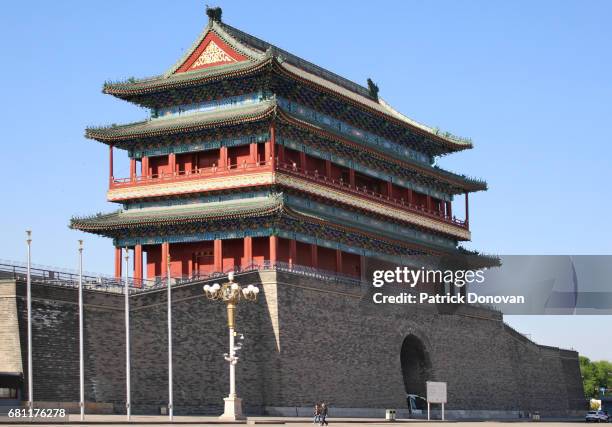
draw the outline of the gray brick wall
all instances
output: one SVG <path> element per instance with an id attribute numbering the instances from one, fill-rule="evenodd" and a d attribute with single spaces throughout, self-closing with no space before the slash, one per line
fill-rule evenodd
<path id="1" fill-rule="evenodd" d="M 238 331 L 245 334 L 244 347 L 237 369 L 238 391 L 251 413 L 261 412 L 266 407 L 310 406 L 315 400 L 325 399 L 335 407 L 358 408 L 406 407 L 400 353 L 403 339 L 411 333 L 422 341 L 431 361 L 431 380 L 448 381 L 449 409 L 474 410 L 518 410 L 560 414 L 581 407 L 583 396 L 576 352 L 537 345 L 505 326 L 499 313 L 472 307 L 460 307 L 447 316 L 430 306 L 377 306 L 364 302 L 360 289 L 299 276 L 268 272 L 238 276 L 240 284 L 259 283 L 263 290 L 257 303 L 240 304 L 237 318 Z M 219 413 L 228 388 L 228 367 L 221 355 L 228 350 L 225 304 L 205 299 L 201 284 L 176 287 L 173 291 L 174 357 L 174 395 L 177 412 Z M 34 334 L 34 400 L 55 401 L 78 401 L 78 316 L 75 290 L 33 284 Z M 125 398 L 125 364 L 123 296 L 90 291 L 85 291 L 86 400 L 113 403 L 117 412 L 123 411 Z M 166 291 L 160 290 L 131 296 L 132 400 L 135 412 L 154 412 L 167 402 L 167 348 Z M 26 355 L 25 286 L 20 283 L 16 289 L 22 354 Z M 1 310 L 11 310 L 5 303 Z"/>

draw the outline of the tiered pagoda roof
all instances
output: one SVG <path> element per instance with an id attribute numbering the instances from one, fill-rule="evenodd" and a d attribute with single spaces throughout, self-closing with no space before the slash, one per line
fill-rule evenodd
<path id="1" fill-rule="evenodd" d="M 170 104 L 181 97 L 180 92 L 214 83 L 219 81 L 255 75 L 259 73 L 286 78 L 310 88 L 326 96 L 331 96 L 341 101 L 344 105 L 352 107 L 362 112 L 384 120 L 388 126 L 392 125 L 400 128 L 426 141 L 434 155 L 440 155 L 473 147 L 471 140 L 457 137 L 447 132 L 442 132 L 437 129 L 429 127 L 407 117 L 394 109 L 371 90 L 291 54 L 273 45 L 216 20 L 211 19 L 201 34 L 184 56 L 164 74 L 156 77 L 141 79 L 131 78 L 125 81 L 105 84 L 104 92 L 140 105 L 152 108 Z M 207 67 L 188 67 L 199 58 L 205 45 L 209 45 L 212 41 L 216 47 L 224 48 L 222 54 L 229 52 L 235 57 L 225 54 L 225 61 L 216 62 Z"/>
<path id="2" fill-rule="evenodd" d="M 437 167 L 407 159 L 400 160 L 390 154 L 366 147 L 355 137 L 339 134 L 329 127 L 306 122 L 292 113 L 281 108 L 273 98 L 255 104 L 167 118 L 141 121 L 128 124 L 94 128 L 89 128 L 85 131 L 87 137 L 131 151 L 136 144 L 145 140 L 159 139 L 177 134 L 183 135 L 200 133 L 205 130 L 251 123 L 269 119 L 274 117 L 281 122 L 321 137 L 334 152 L 340 150 L 342 144 L 346 145 L 345 152 L 356 159 L 365 155 L 381 161 L 394 164 L 400 173 L 410 172 L 418 176 L 416 180 L 442 187 L 448 194 L 458 194 L 468 191 L 481 191 L 487 189 L 486 182 L 453 173 Z M 410 169 L 406 169 L 407 163 Z"/>
<path id="3" fill-rule="evenodd" d="M 411 254 L 435 254 L 454 253 L 454 247 L 445 247 L 416 240 L 411 241 L 396 234 L 364 229 L 363 225 L 356 226 L 349 221 L 339 224 L 332 223 L 325 215 L 305 210 L 295 204 L 289 203 L 283 194 L 272 194 L 265 197 L 248 198 L 214 203 L 200 203 L 170 207 L 155 207 L 146 209 L 124 210 L 81 218 L 72 218 L 70 228 L 119 239 L 127 235 L 132 231 L 137 231 L 139 235 L 144 236 L 141 240 L 180 230 L 184 233 L 211 232 L 227 231 L 231 226 L 241 222 L 251 228 L 251 235 L 255 234 L 258 227 L 267 227 L 291 233 L 306 229 L 312 238 L 324 238 L 331 235 L 346 240 L 359 239 L 363 246 L 372 247 L 374 242 L 378 242 L 382 245 L 388 245 L 388 252 L 400 254 L 403 248 Z M 239 232 L 236 227 L 231 233 Z"/>
<path id="4" fill-rule="evenodd" d="M 213 110 L 213 111 L 156 120 L 147 120 L 126 124 L 95 128 L 87 128 L 86 137 L 107 143 L 112 143 L 119 148 L 130 149 L 129 142 L 139 139 L 152 138 L 163 135 L 182 134 L 200 131 L 221 126 L 230 126 L 236 124 L 243 124 L 260 120 L 271 115 L 276 108 L 276 103 L 271 101 L 229 109 Z M 127 144 L 121 144 L 124 140 Z"/>
<path id="5" fill-rule="evenodd" d="M 398 112 L 378 96 L 378 88 L 370 79 L 366 88 L 222 22 L 214 13 L 202 33 L 181 59 L 160 76 L 105 84 L 103 92 L 151 109 L 150 119 L 127 124 L 87 128 L 86 137 L 111 145 L 110 187 L 107 200 L 125 204 L 119 212 L 72 219 L 70 227 L 113 238 L 116 246 L 149 245 L 240 238 L 251 236 L 273 236 L 319 245 L 358 255 L 397 259 L 410 254 L 445 254 L 457 252 L 458 241 L 470 240 L 466 193 L 487 189 L 486 182 L 435 167 L 435 157 L 473 147 L 471 141 L 419 123 Z M 115 178 L 112 165 L 113 148 L 125 149 L 131 158 L 130 178 Z M 466 194 L 466 221 L 461 221 L 452 215 L 451 202 L 456 194 Z M 142 175 L 136 176 L 137 160 L 142 160 Z M 246 144 L 249 157 L 244 156 Z"/>

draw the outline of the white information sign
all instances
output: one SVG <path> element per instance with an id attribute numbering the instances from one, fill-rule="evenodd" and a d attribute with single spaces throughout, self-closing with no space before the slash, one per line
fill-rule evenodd
<path id="1" fill-rule="evenodd" d="M 438 382 L 426 381 L 427 403 L 427 419 L 430 420 L 430 403 L 439 403 L 442 405 L 441 412 L 441 419 L 444 420 L 445 418 L 444 407 L 447 402 L 447 384 L 444 382 Z"/>
<path id="2" fill-rule="evenodd" d="M 430 403 L 447 403 L 447 384 L 444 382 L 438 382 L 426 381 L 427 401 Z"/>

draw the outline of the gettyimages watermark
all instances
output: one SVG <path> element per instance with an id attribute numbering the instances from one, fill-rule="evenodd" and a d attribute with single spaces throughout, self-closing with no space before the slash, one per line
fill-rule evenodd
<path id="1" fill-rule="evenodd" d="M 382 263 L 369 263 L 366 267 L 369 286 L 363 301 L 379 306 L 390 305 L 434 305 L 439 308 L 445 305 L 453 307 L 466 305 L 493 309 L 508 314 L 540 315 L 545 314 L 587 315 L 596 314 L 612 314 L 612 256 L 587 256 L 583 255 L 545 256 L 515 255 L 495 257 L 484 257 L 473 255 L 442 257 L 427 256 L 406 258 L 406 265 L 399 266 Z"/>

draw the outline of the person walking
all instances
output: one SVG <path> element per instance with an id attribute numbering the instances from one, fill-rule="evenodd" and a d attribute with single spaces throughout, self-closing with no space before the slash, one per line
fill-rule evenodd
<path id="1" fill-rule="evenodd" d="M 327 420 L 326 420 L 328 413 L 328 406 L 324 401 L 321 405 L 320 410 L 320 426 L 324 426 L 323 425 L 327 426 L 328 424 Z"/>
<path id="2" fill-rule="evenodd" d="M 314 417 L 313 424 L 316 424 L 320 422 L 321 411 L 321 407 L 319 403 L 320 402 L 317 402 L 314 407 Z"/>

